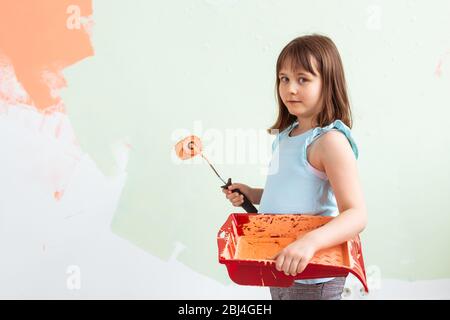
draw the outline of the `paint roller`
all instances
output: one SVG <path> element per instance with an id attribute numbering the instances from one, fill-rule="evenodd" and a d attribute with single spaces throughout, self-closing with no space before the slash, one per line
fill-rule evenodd
<path id="1" fill-rule="evenodd" d="M 202 150 L 202 144 L 200 138 L 194 135 L 191 135 L 178 142 L 175 146 L 176 155 L 182 160 L 189 159 L 196 156 L 196 155 L 200 154 L 203 159 L 205 159 L 214 172 L 224 184 L 220 188 L 227 189 L 232 183 L 232 182 L 230 177 L 226 183 L 205 156 L 203 155 Z M 246 212 L 251 213 L 257 213 L 257 210 L 250 201 L 245 194 L 244 194 L 237 188 L 232 191 L 243 195 L 244 201 L 241 206 Z"/>

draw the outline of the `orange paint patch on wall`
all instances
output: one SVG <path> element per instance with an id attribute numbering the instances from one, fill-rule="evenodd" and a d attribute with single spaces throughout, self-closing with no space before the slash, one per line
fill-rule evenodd
<path id="1" fill-rule="evenodd" d="M 62 69 L 94 54 L 88 32 L 83 25 L 83 17 L 92 16 L 92 0 L 14 0 L 14 1 L 0 1 L 0 53 L 6 56 L 13 66 L 16 77 L 28 94 L 30 104 L 34 105 L 40 111 L 59 104 L 61 100 L 54 91 L 65 85 L 65 81 L 61 74 Z"/>

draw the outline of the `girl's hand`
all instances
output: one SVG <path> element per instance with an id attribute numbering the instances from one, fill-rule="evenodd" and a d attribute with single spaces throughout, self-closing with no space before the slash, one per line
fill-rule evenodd
<path id="1" fill-rule="evenodd" d="M 245 184 L 237 183 L 233 183 L 228 187 L 228 191 L 227 189 L 222 189 L 222 192 L 226 194 L 226 198 L 229 199 L 233 206 L 237 207 L 241 206 L 244 201 L 243 196 L 236 192 L 234 192 L 231 190 L 238 189 L 249 199 L 251 203 L 253 203 L 252 194 L 252 188 Z"/>
<path id="2" fill-rule="evenodd" d="M 290 244 L 278 253 L 273 258 L 275 261 L 277 271 L 283 271 L 286 275 L 290 275 L 295 276 L 298 274 L 302 273 L 310 261 L 314 256 L 316 252 L 316 246 L 314 242 L 306 237 L 303 237 Z"/>

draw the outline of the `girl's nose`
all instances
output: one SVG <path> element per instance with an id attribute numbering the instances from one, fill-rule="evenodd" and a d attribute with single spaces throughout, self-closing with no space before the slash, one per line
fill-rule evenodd
<path id="1" fill-rule="evenodd" d="M 293 84 L 291 84 L 289 88 L 289 91 L 294 94 L 297 94 L 298 90 L 298 89 L 297 85 Z"/>

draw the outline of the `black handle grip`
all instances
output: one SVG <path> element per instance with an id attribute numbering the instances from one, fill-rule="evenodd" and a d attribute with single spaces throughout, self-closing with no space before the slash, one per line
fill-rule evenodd
<path id="1" fill-rule="evenodd" d="M 240 206 L 248 213 L 255 213 L 259 212 L 257 210 L 246 196 L 246 195 L 241 192 L 238 188 L 235 189 L 231 191 L 236 192 L 244 196 L 244 201 L 242 205 Z M 220 187 L 228 190 L 228 186 L 232 185 L 231 178 L 228 178 L 227 184 L 226 184 Z"/>

